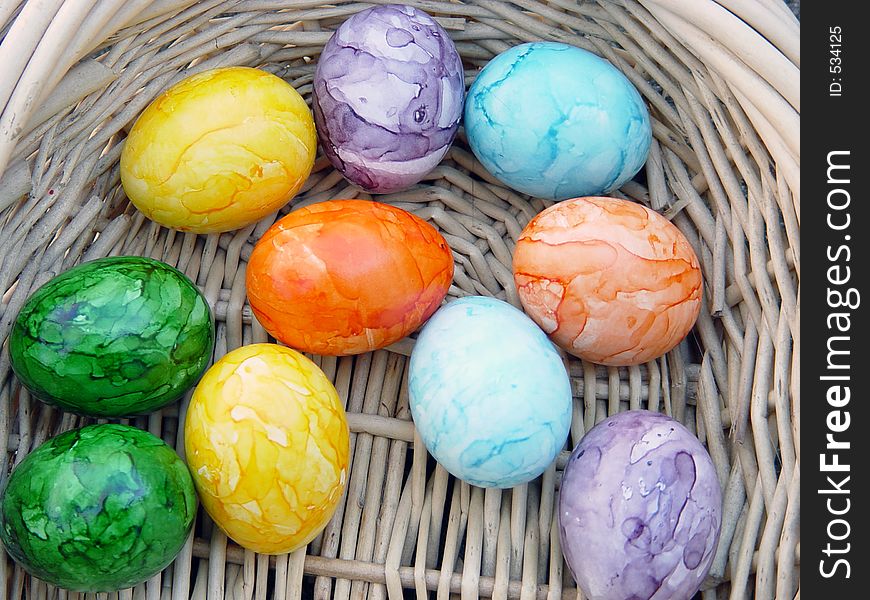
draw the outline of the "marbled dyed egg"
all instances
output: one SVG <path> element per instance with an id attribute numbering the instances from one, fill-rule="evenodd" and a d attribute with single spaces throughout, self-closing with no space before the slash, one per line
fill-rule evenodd
<path id="1" fill-rule="evenodd" d="M 605 365 L 620 366 L 640 364 L 661 356 L 677 345 L 691 330 L 700 312 L 702 292 L 702 276 L 697 257 L 685 236 L 665 218 L 644 206 L 620 199 L 592 197 L 569 200 L 556 204 L 541 212 L 526 226 L 516 245 L 513 261 L 514 280 L 524 309 L 559 346 L 578 357 Z"/>
<path id="2" fill-rule="evenodd" d="M 272 344 L 254 344 L 241 347 L 225 355 L 209 369 L 195 390 L 188 409 L 184 426 L 186 456 L 203 506 L 212 518 L 231 538 L 244 547 L 260 553 L 275 554 L 290 552 L 307 544 L 324 528 L 335 511 L 345 486 L 349 462 L 349 432 L 343 406 L 333 385 L 314 363 L 295 350 Z"/>
<path id="3" fill-rule="evenodd" d="M 509 187 L 536 197 L 560 200 L 579 196 L 600 194 L 616 189 L 637 173 L 645 162 L 651 142 L 651 127 L 647 109 L 640 95 L 628 79 L 609 62 L 583 49 L 556 42 L 538 42 L 519 45 L 500 53 L 483 68 L 470 88 L 465 103 L 464 124 L 469 143 L 474 153 L 488 171 Z"/>
<path id="4" fill-rule="evenodd" d="M 572 415 L 572 395 L 568 375 L 557 349 L 527 316 L 506 302 L 488 297 L 472 296 L 453 301 L 438 310 L 422 329 L 411 355 L 409 377 L 410 406 L 415 425 L 428 451 L 449 473 L 476 486 L 505 488 L 528 482 L 540 475 L 552 462 L 566 441 Z"/>
<path id="5" fill-rule="evenodd" d="M 71 412 L 98 417 L 116 417 L 147 414 L 176 400 L 193 385 L 208 364 L 214 345 L 214 321 L 207 301 L 193 282 L 174 267 L 150 258 L 129 256 L 103 258 L 81 264 L 53 278 L 31 295 L 19 313 L 12 329 L 9 345 L 12 367 L 19 379 L 37 398 Z"/>
<path id="6" fill-rule="evenodd" d="M 189 470 L 174 450 L 150 433 L 126 425 L 100 424 L 69 431 L 47 441 L 25 457 L 10 476 L 0 501 L 0 536 L 8 553 L 29 572 L 45 582 L 74 591 L 108 592 L 130 587 L 145 581 L 165 568 L 182 548 L 195 520 L 197 501 Z"/>
<path id="7" fill-rule="evenodd" d="M 344 355 L 361 353 L 384 347 L 404 337 L 419 327 L 438 307 L 446 295 L 452 280 L 454 265 L 451 252 L 445 240 L 435 228 L 411 213 L 386 204 L 357 200 L 335 200 L 315 204 L 293 211 L 270 228 L 254 248 L 247 268 L 247 292 L 254 314 L 268 332 L 283 343 L 303 351 L 325 355 Z"/>
<path id="8" fill-rule="evenodd" d="M 289 83 L 265 71 L 246 67 L 224 67 L 210 70 L 188 77 L 162 93 L 142 113 L 130 131 L 120 157 L 121 179 L 125 192 L 135 206 L 150 219 L 166 227 L 196 233 L 224 232 L 247 226 L 275 212 L 289 202 L 302 186 L 313 168 L 317 142 L 312 114 L 303 98 Z"/>
<path id="9" fill-rule="evenodd" d="M 624 600 L 630 598 L 647 598 L 653 600 L 690 600 L 699 589 L 710 568 L 716 548 L 722 520 L 722 499 L 719 481 L 711 458 L 699 441 L 680 423 L 664 415 L 647 411 L 631 411 L 610 416 L 587 432 L 572 453 L 562 478 L 558 513 L 562 551 L 577 583 L 587 597 L 596 600 Z"/>
<path id="10" fill-rule="evenodd" d="M 381 5 L 357 13 L 344 22 L 326 44 L 318 60 L 314 83 L 314 116 L 323 149 L 334 166 L 351 182 L 369 192 L 386 193 L 405 189 L 418 182 L 440 162 L 457 132 L 464 96 L 463 68 L 458 52 L 445 30 L 424 11 L 405 5 Z"/>

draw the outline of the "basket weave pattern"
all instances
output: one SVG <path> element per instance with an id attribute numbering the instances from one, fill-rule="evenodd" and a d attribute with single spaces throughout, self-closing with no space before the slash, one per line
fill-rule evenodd
<path id="1" fill-rule="evenodd" d="M 799 593 L 799 110 L 799 29 L 793 15 L 780 0 L 463 1 L 413 0 L 406 2 L 429 12 L 450 32 L 465 63 L 467 84 L 492 56 L 518 43 L 543 39 L 571 43 L 606 57 L 628 76 L 651 107 L 654 140 L 641 183 L 632 180 L 616 193 L 662 212 L 687 235 L 703 265 L 705 292 L 700 321 L 685 342 L 662 358 L 634 368 L 604 368 L 572 358 L 568 361 L 575 402 L 571 436 L 563 452 L 541 478 L 510 490 L 482 490 L 453 479 L 428 456 L 410 420 L 406 379 L 411 337 L 380 351 L 353 357 L 313 357 L 335 384 L 349 412 L 352 463 L 347 491 L 331 524 L 307 549 L 277 557 L 257 555 L 233 544 L 201 513 L 192 536 L 173 565 L 147 583 L 109 598 L 400 598 L 404 594 L 507 598 L 580 598 L 561 558 L 554 506 L 568 452 L 588 428 L 617 411 L 640 408 L 667 412 L 688 426 L 708 447 L 725 492 L 722 535 L 703 598 L 792 598 Z M 29 294 L 56 274 L 80 262 L 108 255 L 149 255 L 179 268 L 202 288 L 217 317 L 216 358 L 243 344 L 270 341 L 246 304 L 245 266 L 256 240 L 289 208 L 334 198 L 368 198 L 320 158 L 300 195 L 280 213 L 239 231 L 205 236 L 175 232 L 148 221 L 129 204 L 120 185 L 118 161 L 126 130 L 159 91 L 195 72 L 218 66 L 254 65 L 288 80 L 310 102 L 315 60 L 334 29 L 348 16 L 372 4 L 299 0 L 133 0 L 0 2 L 0 343 L 5 345 L 13 320 Z M 377 198 L 418 214 L 441 230 L 453 250 L 456 268 L 448 299 L 471 294 L 493 295 L 520 306 L 510 269 L 512 248 L 524 225 L 550 202 L 519 195 L 495 181 L 474 158 L 461 134 L 441 165 L 413 190 Z M 88 421 L 33 400 L 12 375 L 5 346 L 0 357 L 0 445 L 8 450 L 0 484 L 27 453 L 49 437 Z M 0 598 L 76 598 L 35 580 L 4 556 L 0 561 Z M 178 432 L 188 396 L 181 403 L 132 422 L 182 450 Z"/>

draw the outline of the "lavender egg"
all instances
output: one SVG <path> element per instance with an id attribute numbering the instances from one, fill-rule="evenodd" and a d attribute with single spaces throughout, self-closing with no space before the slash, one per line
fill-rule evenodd
<path id="1" fill-rule="evenodd" d="M 629 411 L 609 417 L 591 429 L 573 451 L 562 477 L 559 505 L 559 517 L 562 551 L 577 584 L 590 600 L 689 600 L 699 589 L 711 566 L 720 533 L 722 496 L 720 486 L 712 460 L 697 438 L 678 422 L 662 414 L 648 411 Z"/>
<path id="2" fill-rule="evenodd" d="M 350 182 L 371 193 L 388 193 L 406 189 L 418 182 L 440 162 L 456 134 L 464 102 L 464 80 L 461 59 L 446 31 L 425 12 L 406 5 L 380 5 L 357 13 L 343 23 L 325 45 L 315 71 L 313 109 L 316 127 L 325 153 L 332 163 Z"/>

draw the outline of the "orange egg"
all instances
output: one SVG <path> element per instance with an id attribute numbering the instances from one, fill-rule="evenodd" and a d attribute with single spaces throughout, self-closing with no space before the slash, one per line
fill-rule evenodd
<path id="1" fill-rule="evenodd" d="M 247 292 L 254 314 L 266 330 L 277 339 L 296 349 L 323 355 L 344 355 L 361 353 L 384 347 L 404 337 L 419 327 L 438 307 L 446 295 L 453 276 L 453 258 L 446 241 L 430 224 L 406 211 L 378 202 L 355 200 L 331 200 L 295 210 L 273 225 L 258 242 L 250 258 L 247 273 Z"/>
<path id="2" fill-rule="evenodd" d="M 521 301 L 526 311 L 559 346 L 575 356 L 604 365 L 620 366 L 640 364 L 661 356 L 677 345 L 691 330 L 699 314 L 702 290 L 702 277 L 697 257 L 685 236 L 665 218 L 644 206 L 620 199 L 587 196 L 558 203 L 537 215 L 523 230 L 514 252 L 513 273 Z"/>

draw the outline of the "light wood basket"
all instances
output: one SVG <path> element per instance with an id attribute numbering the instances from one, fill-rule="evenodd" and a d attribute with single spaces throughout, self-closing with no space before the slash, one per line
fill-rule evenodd
<path id="1" fill-rule="evenodd" d="M 643 183 L 629 182 L 617 194 L 661 211 L 688 236 L 703 264 L 705 293 L 700 321 L 685 342 L 662 358 L 634 368 L 605 368 L 572 359 L 569 366 L 575 401 L 570 439 L 555 463 L 537 480 L 510 490 L 482 490 L 457 481 L 429 458 L 411 423 L 406 382 L 411 337 L 376 353 L 344 358 L 315 357 L 345 400 L 351 429 L 352 466 L 346 494 L 327 530 L 304 550 L 274 558 L 239 549 L 203 515 L 175 563 L 145 584 L 100 598 L 188 599 L 389 598 L 413 597 L 581 598 L 561 558 L 554 506 L 568 452 L 585 431 L 611 413 L 640 407 L 666 412 L 686 424 L 709 448 L 724 490 L 723 534 L 701 598 L 799 598 L 799 222 L 799 23 L 780 0 L 463 0 L 409 0 L 438 19 L 451 34 L 465 62 L 467 83 L 492 56 L 522 41 L 551 40 L 575 44 L 611 60 L 638 88 L 651 109 L 654 137 Z M 76 263 L 108 255 L 147 255 L 176 266 L 202 287 L 217 317 L 217 357 L 241 345 L 268 340 L 246 303 L 244 268 L 255 242 L 280 214 L 237 232 L 211 235 L 183 234 L 154 225 L 129 204 L 120 185 L 118 161 L 126 131 L 155 94 L 189 74 L 220 65 L 258 66 L 289 81 L 310 101 L 314 64 L 332 29 L 370 3 L 260 0 L 29 0 L 0 2 L 0 343 L 0 445 L 7 450 L 0 483 L 23 457 L 47 438 L 86 422 L 31 399 L 11 373 L 6 339 L 19 309 L 32 290 Z M 511 250 L 524 224 L 551 203 L 517 194 L 496 182 L 473 157 L 461 134 L 441 165 L 413 190 L 378 198 L 410 210 L 441 229 L 455 253 L 456 273 L 448 299 L 470 294 L 493 295 L 519 305 L 510 270 Z M 351 186 L 321 157 L 300 196 L 282 210 L 332 198 L 370 197 Z M 44 585 L 5 557 L 0 560 L 0 597 L 41 599 L 82 597 Z M 133 423 L 179 447 L 177 434 L 188 399 Z"/>

